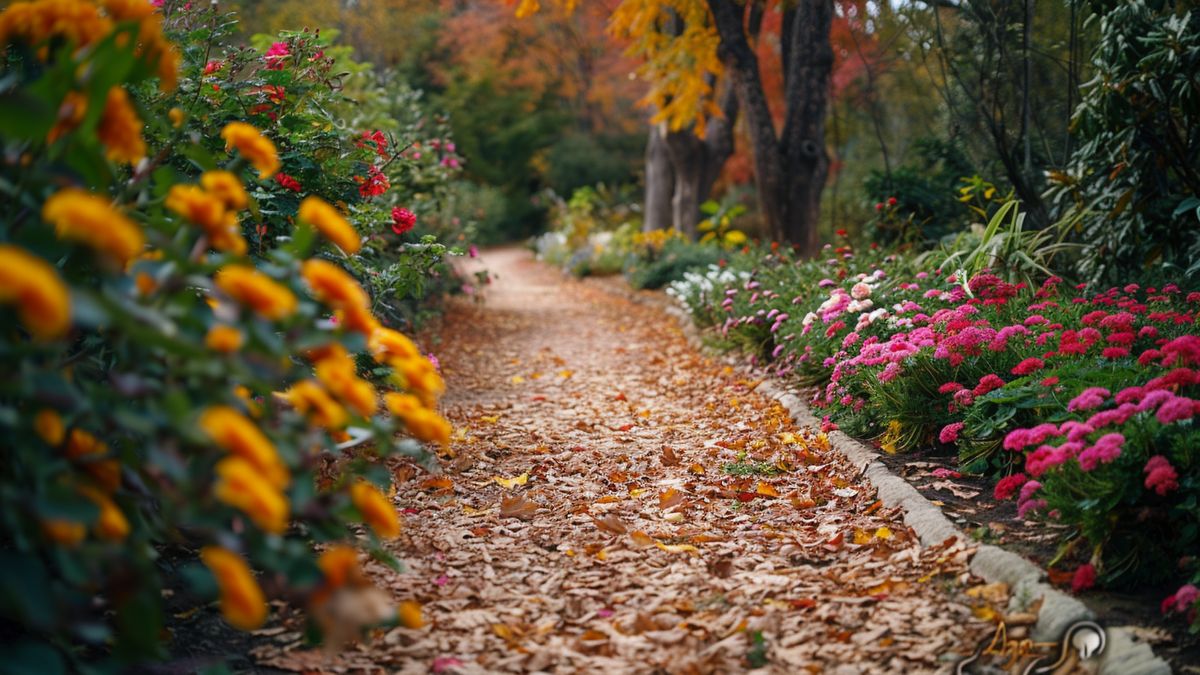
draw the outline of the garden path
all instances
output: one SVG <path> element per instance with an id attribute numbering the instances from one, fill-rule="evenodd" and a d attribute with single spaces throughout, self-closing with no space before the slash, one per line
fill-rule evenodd
<path id="1" fill-rule="evenodd" d="M 401 575 L 375 564 L 368 569 L 397 600 L 415 599 L 424 607 L 424 629 L 391 628 L 333 661 L 318 653 L 267 648 L 259 661 L 282 667 L 382 668 L 394 672 L 742 672 L 755 666 L 786 673 L 930 672 L 950 670 L 952 655 L 968 653 L 991 629 L 974 616 L 965 566 L 969 553 L 961 544 L 922 549 L 894 511 L 881 508 L 867 483 L 811 429 L 794 429 L 782 407 L 753 391 L 745 375 L 695 351 L 660 305 L 610 283 L 572 280 L 516 248 L 486 252 L 482 261 L 496 277 L 483 302 L 452 301 L 437 354 L 447 379 L 444 411 L 455 427 L 454 453 L 441 477 L 402 467 L 396 501 L 405 511 L 406 534 L 391 547 L 408 569 Z"/>

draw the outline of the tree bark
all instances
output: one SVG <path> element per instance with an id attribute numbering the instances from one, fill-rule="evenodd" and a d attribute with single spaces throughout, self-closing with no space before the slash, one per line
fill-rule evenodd
<path id="1" fill-rule="evenodd" d="M 672 209 L 672 201 L 675 188 L 676 177 L 664 133 L 664 125 L 651 125 L 647 143 L 645 162 L 645 201 L 643 213 L 643 232 L 670 228 L 673 220 Z"/>
<path id="2" fill-rule="evenodd" d="M 833 11 L 832 0 L 798 0 L 789 19 L 790 28 L 783 37 L 787 58 L 783 65 L 786 76 L 785 96 L 786 114 L 782 131 L 777 133 L 767 103 L 756 56 L 747 39 L 740 9 L 734 0 L 708 0 L 721 41 L 722 56 L 730 70 L 746 118 L 753 150 L 759 206 L 773 239 L 794 243 L 806 254 L 811 256 L 818 251 L 817 229 L 821 194 L 828 173 L 829 161 L 824 138 L 824 123 L 833 58 L 829 38 Z"/>
<path id="3" fill-rule="evenodd" d="M 734 151 L 734 129 L 739 109 L 737 96 L 732 85 L 727 81 L 722 87 L 718 102 L 722 117 L 709 120 L 704 139 L 698 137 L 693 129 L 669 132 L 664 136 L 675 174 L 675 187 L 672 205 L 672 221 L 674 228 L 692 238 L 696 236 L 697 224 L 701 218 L 700 205 L 710 197 L 712 189 L 725 163 Z"/>

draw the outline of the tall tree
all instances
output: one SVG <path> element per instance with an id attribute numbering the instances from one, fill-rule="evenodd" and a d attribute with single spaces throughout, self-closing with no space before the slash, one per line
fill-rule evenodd
<path id="1" fill-rule="evenodd" d="M 760 208 L 773 238 L 797 244 L 804 253 L 813 254 L 818 250 L 817 227 L 820 214 L 820 199 L 829 167 L 829 158 L 825 145 L 825 119 L 833 58 L 829 37 L 833 14 L 833 0 L 798 0 L 786 10 L 780 37 L 784 76 L 784 119 L 782 129 L 777 131 L 772 119 L 756 53 L 751 47 L 747 26 L 736 0 L 707 0 L 721 39 L 721 59 L 728 66 L 744 112 L 754 153 L 755 175 Z"/>

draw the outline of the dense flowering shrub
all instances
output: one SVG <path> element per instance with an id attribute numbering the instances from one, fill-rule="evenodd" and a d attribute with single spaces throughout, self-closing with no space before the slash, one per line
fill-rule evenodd
<path id="1" fill-rule="evenodd" d="M 386 207 L 363 201 L 352 172 L 375 161 L 339 150 L 354 143 L 334 125 L 311 125 L 323 113 L 309 104 L 328 83 L 320 43 L 298 36 L 263 53 L 247 50 L 216 63 L 202 63 L 222 18 L 209 8 L 161 10 L 143 0 L 39 0 L 10 4 L 0 15 L 1 140 L 0 188 L 9 207 L 0 216 L 0 369 L 0 425 L 9 447 L 0 474 L 0 631 L 25 646 L 6 657 L 58 672 L 104 655 L 123 663 L 161 655 L 164 546 L 187 559 L 202 551 L 183 573 L 199 595 L 218 597 L 224 617 L 237 628 L 254 629 L 267 618 L 267 597 L 308 597 L 318 615 L 331 594 L 357 592 L 345 585 L 358 564 L 353 549 L 330 544 L 318 557 L 312 545 L 343 541 L 390 561 L 377 542 L 399 535 L 401 522 L 389 498 L 386 458 L 399 454 L 419 457 L 448 441 L 451 428 L 434 410 L 444 385 L 431 361 L 373 311 L 378 302 L 353 275 L 386 256 L 363 234 L 391 229 Z M 399 619 L 417 625 L 420 612 L 408 606 Z M 275 180 L 282 170 L 300 185 Z M 379 143 L 360 151 L 375 157 Z M 390 611 L 371 620 L 396 620 Z"/>
<path id="2" fill-rule="evenodd" d="M 1076 526 L 1079 539 L 1091 545 L 1091 579 L 1112 584 L 1183 577 L 1200 549 L 1200 464 L 1194 418 L 1200 407 L 1200 338 L 1195 327 L 1200 311 L 1200 293 L 1187 293 L 1175 285 L 1147 289 L 1135 284 L 1094 292 L 1049 278 L 1035 288 L 986 272 L 968 278 L 961 271 L 917 270 L 906 258 L 854 250 L 846 243 L 827 247 L 823 261 L 794 261 L 787 252 L 757 250 L 731 259 L 728 269 L 714 267 L 708 275 L 691 274 L 671 287 L 695 318 L 781 376 L 815 386 L 812 403 L 848 432 L 875 438 L 888 453 L 932 445 L 957 451 L 962 470 L 989 471 L 1003 477 L 995 488 L 997 499 L 1017 499 L 1021 516 L 1048 518 Z"/>

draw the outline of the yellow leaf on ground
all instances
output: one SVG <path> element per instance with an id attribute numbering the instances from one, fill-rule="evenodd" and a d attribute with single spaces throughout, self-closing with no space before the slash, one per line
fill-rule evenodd
<path id="1" fill-rule="evenodd" d="M 872 540 L 871 535 L 864 530 L 856 527 L 853 532 L 853 536 L 852 540 L 855 545 L 864 545 L 869 544 Z"/>
<path id="2" fill-rule="evenodd" d="M 780 496 L 776 489 L 769 484 L 765 482 L 760 481 L 757 486 L 756 491 L 759 495 L 770 497 L 778 497 Z"/>
<path id="3" fill-rule="evenodd" d="M 499 415 L 493 416 L 482 416 L 478 419 L 482 422 L 490 424 L 496 424 L 499 420 Z"/>
<path id="4" fill-rule="evenodd" d="M 511 382 L 514 384 L 521 384 L 525 382 L 525 378 L 519 375 L 516 375 L 511 378 Z"/>
<path id="5" fill-rule="evenodd" d="M 659 542 L 655 542 L 656 546 L 662 550 L 671 553 L 688 553 L 699 554 L 699 549 L 693 545 L 687 544 L 679 544 L 669 545 Z"/>
<path id="6" fill-rule="evenodd" d="M 640 547 L 655 545 L 657 541 L 641 530 L 633 532 L 629 535 L 634 544 Z"/>
<path id="7" fill-rule="evenodd" d="M 567 379 L 573 377 L 573 371 L 567 369 L 563 369 L 558 372 L 558 376 Z"/>
<path id="8" fill-rule="evenodd" d="M 697 463 L 693 463 L 688 469 L 691 474 L 701 475 L 705 473 L 705 469 L 701 464 Z"/>
<path id="9" fill-rule="evenodd" d="M 422 608 L 420 604 L 412 600 L 408 600 L 400 603 L 396 613 L 401 624 L 410 629 L 417 629 L 424 626 L 424 620 L 422 614 Z"/>
<path id="10" fill-rule="evenodd" d="M 890 539 L 894 536 L 891 530 L 885 526 L 877 529 L 874 536 L 879 539 Z"/>
<path id="11" fill-rule="evenodd" d="M 499 476 L 495 476 L 493 479 L 496 483 L 507 489 L 510 489 L 518 485 L 524 485 L 528 482 L 529 476 L 528 472 L 511 478 L 503 478 Z"/>

